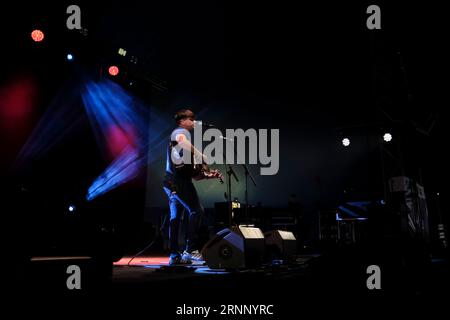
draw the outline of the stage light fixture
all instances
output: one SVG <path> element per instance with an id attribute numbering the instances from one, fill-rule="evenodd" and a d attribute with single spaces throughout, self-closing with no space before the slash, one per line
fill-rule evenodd
<path id="1" fill-rule="evenodd" d="M 74 212 L 76 209 L 77 208 L 73 205 L 70 205 L 68 208 L 69 212 Z"/>
<path id="2" fill-rule="evenodd" d="M 112 76 L 116 76 L 119 72 L 119 68 L 116 66 L 110 66 L 108 70 L 109 74 Z"/>
<path id="3" fill-rule="evenodd" d="M 32 39 L 36 42 L 41 42 L 44 38 L 44 34 L 41 30 L 35 29 L 37 30 L 33 30 L 31 34 Z"/>
<path id="4" fill-rule="evenodd" d="M 383 139 L 385 142 L 389 142 L 392 141 L 392 135 L 389 133 L 385 133 L 383 137 Z"/>
<path id="5" fill-rule="evenodd" d="M 344 147 L 348 147 L 350 144 L 350 139 L 348 138 L 344 138 L 342 141 L 342 143 Z"/>
<path id="6" fill-rule="evenodd" d="M 68 61 L 72 61 L 74 59 L 73 55 L 69 53 L 68 55 L 67 53 L 67 59 Z"/>

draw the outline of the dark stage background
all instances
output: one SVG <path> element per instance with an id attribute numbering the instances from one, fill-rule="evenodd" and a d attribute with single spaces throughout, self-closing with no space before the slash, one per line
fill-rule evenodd
<path id="1" fill-rule="evenodd" d="M 38 220 L 45 221 L 45 228 L 52 229 L 60 214 L 71 202 L 93 214 L 88 219 L 99 220 L 126 226 L 128 236 L 142 229 L 142 221 L 157 207 L 166 208 L 166 198 L 161 188 L 165 162 L 165 139 L 169 136 L 174 110 L 189 106 L 204 120 L 225 128 L 275 128 L 280 130 L 280 165 L 278 175 L 260 177 L 258 165 L 250 166 L 258 186 L 249 188 L 249 203 L 275 207 L 287 207 L 290 194 L 295 194 L 303 210 L 309 239 L 317 237 L 318 209 L 331 209 L 348 200 L 384 200 L 382 169 L 389 176 L 403 173 L 423 183 L 427 194 L 431 219 L 437 219 L 436 194 L 445 200 L 444 177 L 448 168 L 448 157 L 445 151 L 446 104 L 448 100 L 447 79 L 449 72 L 446 13 L 438 4 L 402 2 L 376 2 L 382 9 L 382 30 L 366 29 L 366 8 L 373 2 L 256 2 L 252 3 L 200 1 L 191 2 L 121 1 L 98 2 L 86 1 L 41 2 L 13 4 L 4 8 L 1 58 L 0 105 L 1 172 L 4 189 L 23 188 L 38 196 L 36 202 L 28 203 L 28 215 L 13 218 L 22 225 Z M 151 143 L 146 164 L 141 166 L 134 178 L 89 202 L 84 199 L 91 184 L 113 161 L 112 151 L 101 145 L 83 106 L 81 90 L 86 80 L 102 78 L 118 83 L 148 117 L 142 121 L 151 127 L 148 133 Z M 211 180 L 196 184 L 205 207 L 213 207 L 215 202 L 224 201 L 225 186 Z M 77 3 L 81 8 L 82 27 L 87 29 L 87 35 L 66 29 L 66 7 Z M 401 162 L 381 159 L 381 135 L 390 130 L 394 138 L 389 151 L 401 158 Z M 32 42 L 29 35 L 34 28 L 45 29 L 47 38 L 40 44 Z M 107 75 L 107 66 L 116 63 L 122 71 L 116 79 Z M 244 201 L 244 185 L 234 183 L 233 195 Z M 28 141 L 34 148 L 30 156 L 20 157 Z M 340 142 L 345 135 L 351 137 L 351 146 L 345 149 Z M 127 48 L 127 58 L 118 57 L 117 48 Z M 69 63 L 65 57 L 70 50 L 76 57 Z M 235 166 L 238 176 L 243 180 L 242 168 Z M 136 64 L 129 61 L 132 55 L 138 60 Z M 441 200 L 442 211 L 449 206 Z M 42 124 L 43 131 L 32 131 Z"/>

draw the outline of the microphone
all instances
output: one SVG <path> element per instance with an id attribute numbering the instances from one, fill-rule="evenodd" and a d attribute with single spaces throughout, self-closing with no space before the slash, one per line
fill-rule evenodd
<path id="1" fill-rule="evenodd" d="M 194 123 L 197 125 L 204 127 L 211 128 L 215 128 L 216 126 L 212 124 L 203 122 L 204 121 L 199 121 L 195 120 Z"/>
<path id="2" fill-rule="evenodd" d="M 232 142 L 234 142 L 234 140 L 230 138 L 223 136 L 219 136 L 220 139 L 225 140 Z"/>

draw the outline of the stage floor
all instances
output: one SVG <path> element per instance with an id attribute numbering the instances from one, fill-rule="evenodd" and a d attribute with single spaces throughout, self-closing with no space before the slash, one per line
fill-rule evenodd
<path id="1" fill-rule="evenodd" d="M 302 274 L 309 264 L 307 263 L 319 255 L 299 256 L 294 263 L 287 265 L 279 264 L 264 265 L 258 268 L 237 270 L 215 269 L 210 269 L 204 262 L 193 262 L 193 264 L 185 266 L 169 266 L 169 260 L 168 256 L 154 255 L 150 255 L 133 258 L 127 256 L 114 263 L 113 270 L 112 281 L 113 285 L 121 284 L 126 285 L 141 285 L 144 283 L 154 281 L 168 281 L 176 279 L 197 278 L 201 277 L 202 280 L 215 281 L 222 277 L 228 278 L 233 277 L 253 277 L 256 275 L 261 275 L 272 276 L 281 275 L 285 276 Z"/>

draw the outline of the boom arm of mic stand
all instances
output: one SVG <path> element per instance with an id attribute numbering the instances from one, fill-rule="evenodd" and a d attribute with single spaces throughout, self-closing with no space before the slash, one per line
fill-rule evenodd
<path id="1" fill-rule="evenodd" d="M 234 179 L 235 177 L 236 182 L 239 182 L 239 180 L 236 175 L 234 171 L 235 170 L 233 170 L 231 165 L 228 166 L 228 170 L 227 172 L 229 175 L 233 175 Z"/>
<path id="2" fill-rule="evenodd" d="M 254 186 L 256 187 L 257 185 L 252 175 L 248 169 L 248 168 L 246 164 L 242 164 L 245 170 L 245 174 L 249 176 Z"/>

